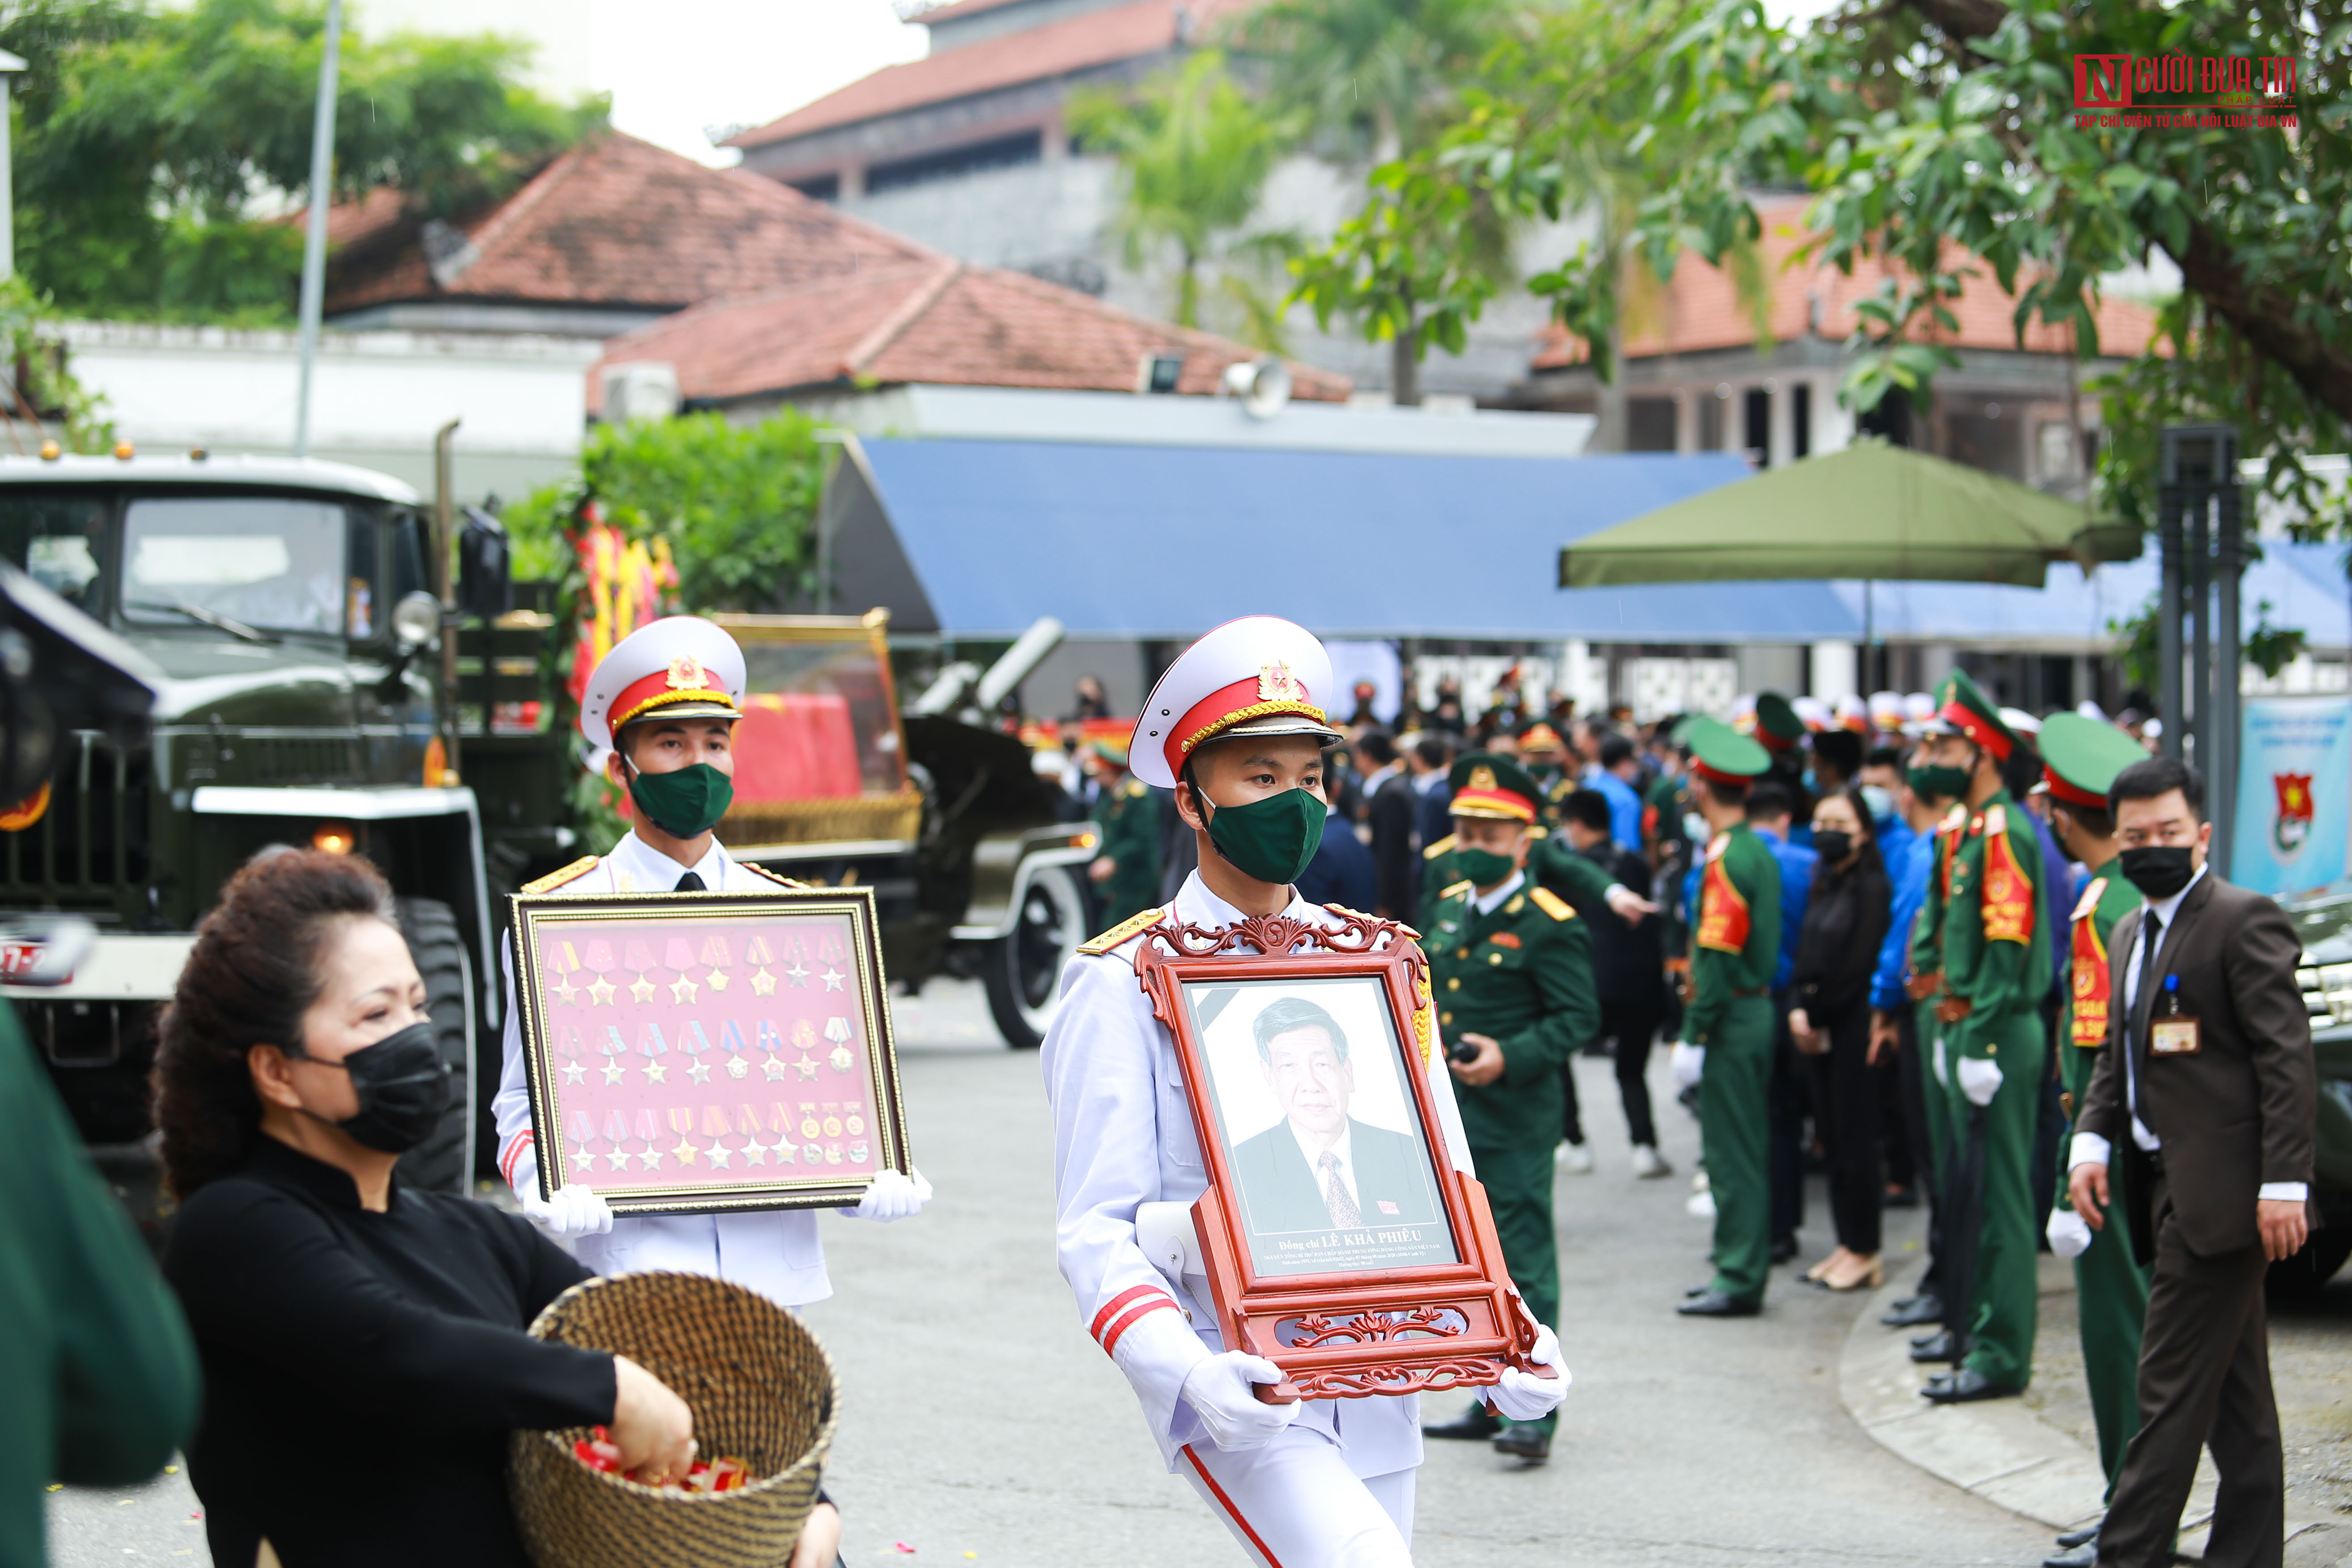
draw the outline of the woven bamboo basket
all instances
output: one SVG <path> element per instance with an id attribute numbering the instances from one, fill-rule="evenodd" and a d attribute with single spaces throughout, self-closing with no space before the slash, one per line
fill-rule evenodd
<path id="1" fill-rule="evenodd" d="M 814 1504 L 835 1430 L 837 1389 L 834 1363 L 814 1336 L 794 1316 L 753 1291 L 716 1279 L 682 1273 L 653 1272 L 584 1282 L 551 1301 L 530 1328 L 532 1336 L 627 1355 L 651 1372 L 691 1405 L 700 1456 L 742 1458 L 755 1480 L 728 1493 L 697 1494 L 644 1487 L 588 1468 L 572 1450 L 588 1429 L 514 1432 L 510 1439 L 510 1486 L 522 1537 L 538 1568 L 784 1568 Z"/>

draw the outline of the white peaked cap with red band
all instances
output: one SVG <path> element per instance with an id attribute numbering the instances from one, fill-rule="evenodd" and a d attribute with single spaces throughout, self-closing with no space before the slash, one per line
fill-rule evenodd
<path id="1" fill-rule="evenodd" d="M 681 616 L 654 621 L 620 640 L 596 666 L 582 695 L 579 726 L 593 747 L 612 747 L 615 731 L 646 718 L 740 717 L 747 682 L 745 660 L 740 647 L 727 632 L 705 618 Z"/>
<path id="2" fill-rule="evenodd" d="M 1343 737 L 1328 721 L 1327 708 L 1336 696 L 1329 657 L 1318 639 L 1294 623 L 1274 616 L 1252 616 L 1227 622 L 1199 639 L 1176 660 L 1155 685 L 1130 739 L 1129 756 L 1132 774 L 1148 785 L 1172 790 L 1186 761 L 1206 743 L 1243 736 L 1309 735 L 1327 744 Z"/>

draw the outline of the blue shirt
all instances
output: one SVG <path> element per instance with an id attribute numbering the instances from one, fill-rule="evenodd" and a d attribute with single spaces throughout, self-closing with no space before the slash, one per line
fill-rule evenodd
<path id="1" fill-rule="evenodd" d="M 1899 814 L 1891 812 L 1874 821 L 1874 830 L 1883 863 L 1893 880 L 1907 859 L 1910 843 L 1918 837 Z"/>
<path id="2" fill-rule="evenodd" d="M 1757 836 L 1771 852 L 1780 871 L 1782 927 L 1780 954 L 1770 989 L 1776 992 L 1785 990 L 1790 978 L 1818 856 L 1814 850 L 1786 842 L 1771 832 L 1759 830 Z M 1696 915 L 1706 859 L 1703 851 L 1685 877 L 1684 886 L 1685 906 Z"/>
<path id="3" fill-rule="evenodd" d="M 1605 770 L 1598 770 L 1593 776 L 1591 785 L 1609 801 L 1611 810 L 1612 837 L 1622 847 L 1639 853 L 1643 847 L 1643 807 L 1640 795 L 1622 778 Z"/>
<path id="4" fill-rule="evenodd" d="M 2040 816 L 2019 806 L 2032 824 L 2040 844 L 2044 874 L 2043 886 L 2050 926 L 2053 963 L 2053 994 L 2063 995 L 2070 972 L 2072 915 L 2074 902 L 2072 867 L 2049 827 Z"/>
<path id="5" fill-rule="evenodd" d="M 1884 1011 L 1896 1011 L 1907 1004 L 1905 978 L 1913 928 L 1930 883 L 1934 862 L 1935 835 L 1915 833 L 1905 825 L 1910 837 L 1900 861 L 1888 860 L 1894 886 L 1891 923 L 1873 977 L 1872 1006 Z"/>
<path id="6" fill-rule="evenodd" d="M 1357 836 L 1353 826 L 1336 812 L 1326 816 L 1322 843 L 1295 885 L 1298 894 L 1314 904 L 1337 903 L 1352 910 L 1370 910 L 1377 898 L 1378 871 L 1371 851 Z"/>

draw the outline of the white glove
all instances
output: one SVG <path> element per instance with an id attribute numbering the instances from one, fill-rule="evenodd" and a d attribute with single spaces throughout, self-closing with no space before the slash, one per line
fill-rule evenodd
<path id="1" fill-rule="evenodd" d="M 558 1189 L 550 1200 L 539 1197 L 535 1181 L 517 1194 L 522 1212 L 535 1226 L 554 1237 L 568 1238 L 609 1233 L 615 1218 L 606 1200 L 584 1184 L 573 1184 Z"/>
<path id="2" fill-rule="evenodd" d="M 1934 1075 L 1939 1084 L 1948 1086 L 1949 1081 L 1946 1058 L 1946 1046 L 1944 1037 L 1939 1034 L 1933 1043 L 1932 1066 Z"/>
<path id="3" fill-rule="evenodd" d="M 1216 1447 L 1228 1452 L 1262 1448 L 1291 1424 L 1303 1406 L 1300 1401 L 1272 1405 L 1261 1402 L 1253 1392 L 1253 1384 L 1279 1383 L 1285 1374 L 1272 1362 L 1237 1351 L 1227 1351 L 1197 1363 L 1181 1384 L 1181 1395 L 1192 1405 Z"/>
<path id="4" fill-rule="evenodd" d="M 1549 1380 L 1510 1366 L 1505 1369 L 1500 1384 L 1489 1390 L 1486 1397 L 1505 1419 L 1522 1422 L 1533 1421 L 1551 1413 L 1560 1404 L 1571 1382 L 1571 1375 L 1559 1360 L 1559 1347 L 1555 1334 L 1549 1327 L 1539 1328 L 1537 1343 L 1528 1358 L 1539 1364 L 1553 1367 L 1559 1375 Z"/>
<path id="5" fill-rule="evenodd" d="M 1965 1097 L 1973 1104 L 1979 1107 L 1989 1106 L 2000 1089 L 2004 1075 L 1997 1064 L 1988 1059 L 1963 1058 L 1956 1064 L 1959 1085 Z"/>
<path id="6" fill-rule="evenodd" d="M 2051 1211 L 2046 1226 L 2046 1234 L 2053 1253 L 2063 1258 L 2074 1258 L 2083 1254 L 2092 1244 L 2094 1234 L 2084 1219 L 2071 1208 L 2058 1208 Z"/>
<path id="7" fill-rule="evenodd" d="M 877 1174 L 856 1206 L 839 1211 L 845 1216 L 887 1223 L 915 1215 L 934 1194 L 930 1185 L 917 1170 L 911 1178 L 887 1167 Z"/>
<path id="8" fill-rule="evenodd" d="M 1685 1041 L 1676 1041 L 1670 1049 L 1669 1059 L 1670 1071 L 1677 1085 L 1686 1089 L 1697 1086 L 1703 1078 L 1705 1047 L 1692 1045 Z"/>

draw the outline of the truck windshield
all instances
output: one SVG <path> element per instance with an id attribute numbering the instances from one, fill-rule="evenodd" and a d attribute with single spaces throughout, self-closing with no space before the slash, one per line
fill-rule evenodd
<path id="1" fill-rule="evenodd" d="M 123 531 L 123 614 L 134 625 L 231 623 L 257 630 L 340 635 L 349 615 L 367 618 L 366 583 L 345 576 L 346 518 L 341 505 L 288 497 L 156 497 L 133 500 L 126 509 Z"/>

